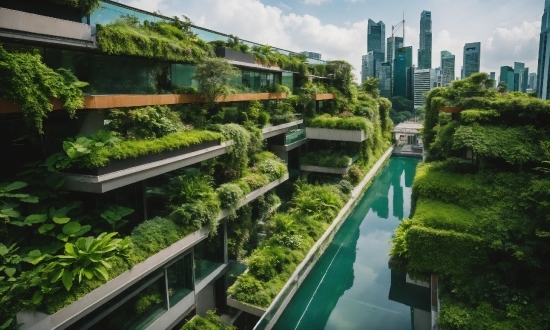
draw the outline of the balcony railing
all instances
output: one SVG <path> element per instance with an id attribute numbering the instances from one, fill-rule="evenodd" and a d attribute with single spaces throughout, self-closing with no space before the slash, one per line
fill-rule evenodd
<path id="1" fill-rule="evenodd" d="M 286 133 L 285 138 L 285 145 L 289 145 L 302 140 L 306 139 L 306 134 L 305 129 L 297 129 Z"/>

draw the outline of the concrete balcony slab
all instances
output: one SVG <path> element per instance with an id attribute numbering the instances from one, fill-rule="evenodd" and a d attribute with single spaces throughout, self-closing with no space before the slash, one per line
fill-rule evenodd
<path id="1" fill-rule="evenodd" d="M 356 142 L 364 142 L 367 138 L 365 131 L 346 130 L 306 127 L 306 136 L 308 139 L 327 140 L 333 141 Z"/>

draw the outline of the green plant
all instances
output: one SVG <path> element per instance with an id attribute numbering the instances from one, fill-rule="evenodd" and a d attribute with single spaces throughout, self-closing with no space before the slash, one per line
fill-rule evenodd
<path id="1" fill-rule="evenodd" d="M 287 172 L 288 171 L 286 165 L 277 160 L 271 159 L 266 159 L 258 164 L 258 169 L 260 173 L 266 175 L 269 182 L 282 179 Z"/>
<path id="2" fill-rule="evenodd" d="M 11 53 L 5 50 L 0 43 L 0 99 L 12 100 L 21 103 L 22 112 L 29 126 L 34 125 L 40 134 L 44 134 L 43 121 L 53 109 L 50 99 L 55 98 L 61 99 L 71 118 L 75 117 L 76 109 L 84 106 L 83 96 L 81 88 L 85 87 L 88 83 L 79 82 L 71 72 L 65 69 L 52 70 L 43 63 L 39 54 L 17 53 Z"/>
<path id="3" fill-rule="evenodd" d="M 105 220 L 111 225 L 113 230 L 116 230 L 121 227 L 129 221 L 123 218 L 133 213 L 134 211 L 133 209 L 124 207 L 119 205 L 109 205 L 105 211 L 100 214 L 101 218 Z"/>
<path id="4" fill-rule="evenodd" d="M 307 165 L 324 167 L 337 168 L 346 168 L 350 166 L 351 158 L 341 152 L 334 151 L 328 150 L 322 150 L 318 151 L 313 151 L 306 154 L 300 157 L 300 165 Z"/>
<path id="5" fill-rule="evenodd" d="M 112 131 L 116 131 L 129 139 L 138 139 L 138 140 L 159 138 L 169 134 L 184 130 L 184 126 L 177 114 L 173 112 L 166 106 L 151 106 L 147 107 L 124 111 L 116 109 L 111 110 L 108 117 L 109 121 L 107 128 Z"/>
<path id="6" fill-rule="evenodd" d="M 238 207 L 239 203 L 245 196 L 245 195 L 241 188 L 236 184 L 232 183 L 228 183 L 220 186 L 216 191 L 220 200 L 222 208 L 227 209 L 234 213 Z"/>
<path id="7" fill-rule="evenodd" d="M 236 76 L 235 68 L 226 60 L 218 58 L 204 58 L 201 63 L 197 65 L 196 70 L 192 78 L 196 80 L 198 84 L 198 89 L 200 94 L 207 102 L 212 103 L 216 102 L 217 99 L 222 96 L 228 96 L 232 92 L 229 86 L 229 83 L 232 78 Z"/>
<path id="8" fill-rule="evenodd" d="M 80 9 L 83 14 L 88 15 L 92 13 L 92 11 L 100 6 L 100 1 L 98 0 L 48 0 L 59 4 L 68 6 Z"/>
<path id="9" fill-rule="evenodd" d="M 334 129 L 349 130 L 363 130 L 369 136 L 373 135 L 374 130 L 373 123 L 364 118 L 358 117 L 349 117 L 345 118 L 337 117 L 324 116 L 320 116 L 315 118 L 310 122 L 309 127 L 322 128 Z"/>
<path id="10" fill-rule="evenodd" d="M 214 311 L 207 311 L 206 315 L 207 316 L 203 317 L 196 315 L 179 330 L 236 330 L 237 328 L 222 321 L 219 316 L 218 317 Z"/>

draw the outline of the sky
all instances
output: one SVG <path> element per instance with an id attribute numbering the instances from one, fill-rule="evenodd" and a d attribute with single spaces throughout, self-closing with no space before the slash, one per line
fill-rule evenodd
<path id="1" fill-rule="evenodd" d="M 376 22 L 383 21 L 386 26 L 386 38 L 391 36 L 392 25 L 397 25 L 405 14 L 405 46 L 413 46 L 413 63 L 417 64 L 417 52 L 419 45 L 419 35 L 420 15 L 423 10 L 431 11 L 433 40 L 432 67 L 440 67 L 440 51 L 447 50 L 456 56 L 456 76 L 460 76 L 460 69 L 462 65 L 464 44 L 468 42 L 481 42 L 481 72 L 495 72 L 498 80 L 501 65 L 513 66 L 514 62 L 524 62 L 531 72 L 537 72 L 538 49 L 541 21 L 545 0 L 311 0 L 120 0 L 121 3 L 147 11 L 157 11 L 166 16 L 188 15 L 195 25 L 228 34 L 232 34 L 244 39 L 297 52 L 308 51 L 321 53 L 324 60 L 346 60 L 354 66 L 355 76 L 360 77 L 361 57 L 367 53 L 367 22 L 369 18 Z M 394 34 L 401 37 L 404 31 L 400 29 Z"/>

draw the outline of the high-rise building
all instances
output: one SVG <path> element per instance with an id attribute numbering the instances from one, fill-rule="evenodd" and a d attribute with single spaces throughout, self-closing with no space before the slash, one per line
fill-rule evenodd
<path id="1" fill-rule="evenodd" d="M 437 86 L 436 70 L 432 69 L 416 69 L 414 72 L 414 107 L 417 108 L 423 106 L 425 102 L 425 96 L 427 92 Z"/>
<path id="2" fill-rule="evenodd" d="M 401 96 L 407 99 L 407 68 L 412 67 L 412 46 L 398 48 L 395 53 L 394 66 L 394 75 L 393 92 L 393 96 Z"/>
<path id="3" fill-rule="evenodd" d="M 403 47 L 404 45 L 404 39 L 401 37 L 391 37 L 387 38 L 387 62 L 391 63 L 393 60 L 393 45 L 395 41 L 395 48 L 396 50 Z"/>
<path id="4" fill-rule="evenodd" d="M 525 64 L 520 62 L 514 62 L 514 82 L 513 91 L 521 91 L 521 87 L 520 84 L 521 77 L 520 75 L 525 68 Z"/>
<path id="5" fill-rule="evenodd" d="M 545 100 L 549 98 L 550 92 L 550 46 L 549 42 L 550 22 L 550 0 L 545 0 L 545 5 L 544 12 L 542 17 L 540 38 L 538 63 L 537 86 L 537 96 Z"/>
<path id="6" fill-rule="evenodd" d="M 447 51 L 441 51 L 441 73 L 442 77 L 441 82 L 443 87 L 449 86 L 454 79 L 455 75 L 455 55 Z"/>
<path id="7" fill-rule="evenodd" d="M 322 54 L 314 52 L 305 51 L 301 53 L 307 56 L 307 57 L 311 59 L 322 60 Z"/>
<path id="8" fill-rule="evenodd" d="M 463 74 L 463 78 L 468 78 L 474 73 L 480 72 L 480 64 L 481 42 L 475 42 L 473 43 L 466 43 L 464 47 L 463 68 L 464 72 Z"/>
<path id="9" fill-rule="evenodd" d="M 519 74 L 518 85 L 518 91 L 520 92 L 527 93 L 528 82 L 529 76 L 529 68 L 525 68 L 521 70 L 520 70 Z"/>
<path id="10" fill-rule="evenodd" d="M 387 62 L 376 62 L 376 77 L 379 81 L 379 85 L 380 95 L 387 98 L 391 97 L 391 89 L 392 85 L 391 76 L 391 64 Z"/>
<path id="11" fill-rule="evenodd" d="M 420 41 L 418 53 L 418 69 L 427 69 L 431 68 L 432 64 L 432 26 L 431 11 L 424 11 L 421 13 L 420 26 Z"/>
<path id="12" fill-rule="evenodd" d="M 513 68 L 509 66 L 502 66 L 500 70 L 500 74 L 499 83 L 505 83 L 509 92 L 515 91 L 514 90 L 514 83 L 515 77 Z"/>
<path id="13" fill-rule="evenodd" d="M 377 23 L 370 19 L 368 21 L 368 32 L 367 49 L 367 53 L 372 51 L 377 52 L 381 52 L 384 56 L 383 60 L 385 60 L 385 45 L 386 41 L 385 34 L 385 25 L 381 20 Z"/>
<path id="14" fill-rule="evenodd" d="M 365 82 L 368 77 L 376 77 L 376 67 L 377 63 L 384 63 L 384 57 L 383 53 L 374 51 L 369 51 L 368 54 L 362 57 L 362 82 Z"/>
<path id="15" fill-rule="evenodd" d="M 489 76 L 491 80 L 495 81 L 494 82 L 494 86 L 492 87 L 496 88 L 497 84 L 496 79 L 496 73 L 494 72 L 490 72 Z"/>
<path id="16" fill-rule="evenodd" d="M 528 89 L 535 91 L 537 90 L 537 74 L 535 73 L 529 73 L 528 80 Z"/>

